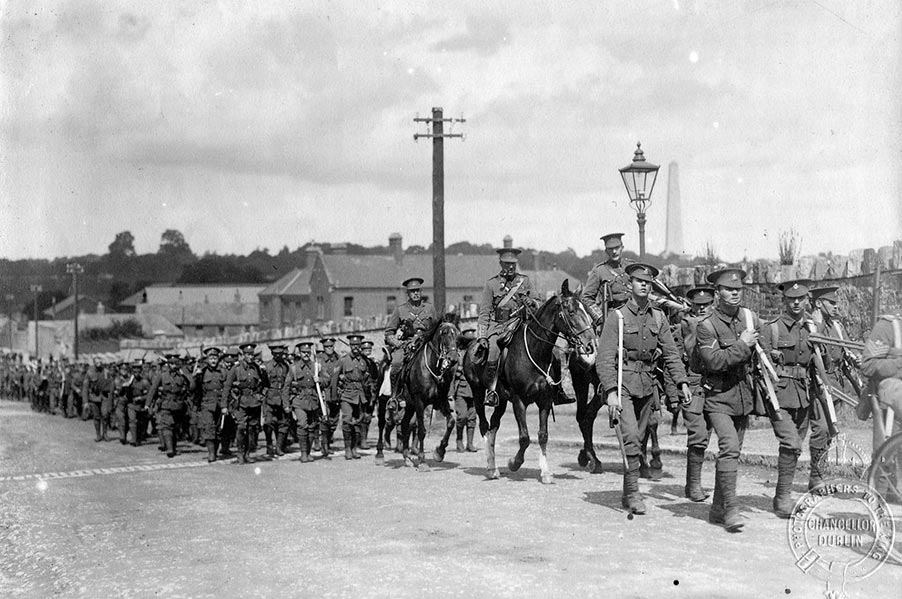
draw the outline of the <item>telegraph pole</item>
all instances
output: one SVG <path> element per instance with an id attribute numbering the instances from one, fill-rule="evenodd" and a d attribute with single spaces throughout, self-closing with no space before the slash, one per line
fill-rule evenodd
<path id="1" fill-rule="evenodd" d="M 444 223 L 444 183 L 443 142 L 444 138 L 464 138 L 463 133 L 444 133 L 444 123 L 465 123 L 465 119 L 443 118 L 443 108 L 434 106 L 431 118 L 415 118 L 413 122 L 422 122 L 431 124 L 431 133 L 417 133 L 413 136 L 415 141 L 422 137 L 433 138 L 433 200 L 432 204 L 433 214 L 433 270 L 434 304 L 438 315 L 444 314 L 446 297 Z"/>
<path id="2" fill-rule="evenodd" d="M 38 315 L 38 294 L 42 292 L 42 285 L 30 285 L 30 289 L 34 294 L 34 309 L 35 331 L 35 359 L 39 359 L 39 329 L 38 322 L 39 324 Z"/>
<path id="3" fill-rule="evenodd" d="M 74 360 L 77 361 L 79 357 L 79 335 L 78 324 L 79 306 L 78 275 L 84 272 L 83 267 L 78 263 L 73 262 L 66 265 L 66 272 L 72 275 L 73 279 L 74 299 L 74 339 L 73 344 L 74 356 Z"/>
<path id="4" fill-rule="evenodd" d="M 8 329 L 9 347 L 11 353 L 13 350 L 13 332 L 12 328 L 13 324 L 13 318 L 12 303 L 15 298 L 14 294 L 6 294 L 5 298 L 7 302 L 8 314 L 9 318 L 8 323 L 9 331 Z"/>

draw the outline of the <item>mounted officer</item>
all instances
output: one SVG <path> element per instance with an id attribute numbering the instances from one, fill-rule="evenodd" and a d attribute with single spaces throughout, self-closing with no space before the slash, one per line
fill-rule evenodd
<path id="1" fill-rule="evenodd" d="M 403 396 L 401 392 L 400 376 L 404 362 L 407 356 L 412 355 L 422 342 L 422 333 L 430 328 L 437 319 L 437 314 L 433 305 L 422 300 L 422 285 L 424 281 L 421 277 L 413 277 L 404 281 L 402 285 L 406 290 L 408 301 L 395 308 L 390 317 L 385 330 L 385 343 L 391 349 L 392 361 L 390 373 L 390 381 L 392 392 L 392 401 L 399 402 L 399 406 L 403 408 Z"/>
<path id="2" fill-rule="evenodd" d="M 610 310 L 619 308 L 625 304 L 630 296 L 630 279 L 624 269 L 625 265 L 622 259 L 623 246 L 622 239 L 623 233 L 611 233 L 600 237 L 604 241 L 607 259 L 595 265 L 589 273 L 586 283 L 582 291 L 580 298 L 592 318 L 597 331 L 601 330 L 606 314 Z"/>
<path id="3" fill-rule="evenodd" d="M 499 255 L 500 273 L 490 278 L 486 283 L 479 309 L 477 325 L 477 342 L 479 346 L 476 354 L 481 358 L 488 352 L 483 379 L 489 381 L 484 402 L 486 406 L 497 406 L 498 398 L 496 390 L 501 350 L 498 341 L 505 342 L 504 335 L 516 329 L 524 315 L 525 310 L 535 310 L 538 304 L 531 281 L 528 276 L 517 272 L 518 256 L 522 250 L 514 248 L 503 248 L 495 250 Z"/>

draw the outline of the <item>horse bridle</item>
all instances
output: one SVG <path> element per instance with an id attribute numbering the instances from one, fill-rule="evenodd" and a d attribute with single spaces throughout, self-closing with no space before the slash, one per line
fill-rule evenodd
<path id="1" fill-rule="evenodd" d="M 426 357 L 427 350 L 430 350 L 430 343 L 426 342 L 423 354 L 423 363 L 427 371 L 438 381 L 444 376 L 447 370 L 457 359 L 452 360 L 451 357 L 456 351 L 456 347 L 449 349 L 442 344 L 439 353 L 434 348 L 432 351 L 436 356 L 437 362 L 439 366 L 439 371 L 437 375 L 432 369 Z M 440 329 L 446 325 L 441 324 Z"/>
<path id="2" fill-rule="evenodd" d="M 560 380 L 554 381 L 550 373 L 550 365 L 547 371 L 537 364 L 530 351 L 526 336 L 527 331 L 531 332 L 533 337 L 546 344 L 554 346 L 558 336 L 563 336 L 569 347 L 563 351 L 567 353 L 574 351 L 572 348 L 576 347 L 578 352 L 581 352 L 578 336 L 587 330 L 591 330 L 591 325 L 574 332 L 574 328 L 564 309 L 563 302 L 559 300 L 558 315 L 565 324 L 569 332 L 560 332 L 550 329 L 542 324 L 533 312 L 528 312 L 530 322 L 535 324 L 540 328 L 554 337 L 554 341 L 548 341 L 535 333 L 529 330 L 529 322 L 524 327 L 524 346 L 528 357 L 533 366 L 543 374 L 548 384 L 553 386 L 557 386 L 561 384 L 563 380 L 563 373 Z"/>

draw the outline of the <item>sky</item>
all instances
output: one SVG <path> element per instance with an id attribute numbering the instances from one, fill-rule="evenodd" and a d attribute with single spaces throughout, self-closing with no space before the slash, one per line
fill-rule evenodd
<path id="1" fill-rule="evenodd" d="M 2 0 L 0 9 L 0 257 L 14 259 L 104 254 L 118 231 L 132 231 L 138 253 L 156 252 L 164 229 L 179 229 L 196 253 L 247 253 L 258 248 L 293 249 L 309 241 L 386 245 L 390 233 L 399 232 L 406 245 L 432 243 L 432 141 L 413 138 L 434 106 L 465 122 L 450 127 L 466 137 L 445 140 L 445 242 L 495 243 L 510 234 L 517 246 L 585 254 L 601 246 L 600 235 L 622 230 L 627 249 L 638 250 L 637 221 L 619 174 L 640 141 L 647 160 L 662 165 L 648 214 L 646 245 L 653 254 L 664 250 L 669 164 L 678 163 L 684 252 L 701 256 L 709 244 L 724 261 L 778 257 L 779 233 L 796 231 L 802 255 L 887 245 L 902 237 L 902 8 L 898 0 L 567 2 L 152 2 L 43 2 Z"/>

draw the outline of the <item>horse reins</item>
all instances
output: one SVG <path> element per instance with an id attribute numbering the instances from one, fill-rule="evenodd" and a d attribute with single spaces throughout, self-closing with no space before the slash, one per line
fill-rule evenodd
<path id="1" fill-rule="evenodd" d="M 437 354 L 437 364 L 441 366 L 439 370 L 439 374 L 437 374 L 432 370 L 426 357 L 426 350 L 430 349 L 430 343 L 426 342 L 423 353 L 423 363 L 426 369 L 436 380 L 438 382 L 445 373 L 450 363 L 442 365 L 442 362 L 447 360 L 447 356 L 451 353 L 444 348 Z M 433 353 L 437 353 L 435 349 L 432 349 Z"/>
<path id="2" fill-rule="evenodd" d="M 545 326 L 536 318 L 535 313 L 527 312 L 531 321 L 523 327 L 524 331 L 524 344 L 528 358 L 532 364 L 537 370 L 544 375 L 547 383 L 553 386 L 559 386 L 563 380 L 563 372 L 559 381 L 554 381 L 550 373 L 550 363 L 547 371 L 537 364 L 530 351 L 526 334 L 531 323 L 535 323 L 540 328 L 546 332 L 554 336 L 556 342 L 557 336 L 563 336 L 569 347 L 563 351 L 567 353 L 574 351 L 571 346 L 578 345 L 578 336 L 589 329 L 590 331 L 591 325 L 573 333 L 573 327 L 569 320 L 564 313 L 563 303 L 560 301 L 558 312 L 561 318 L 566 323 L 569 333 L 563 333 L 557 332 Z M 538 340 L 549 345 L 555 346 L 555 342 L 549 342 L 532 331 L 532 335 Z"/>

